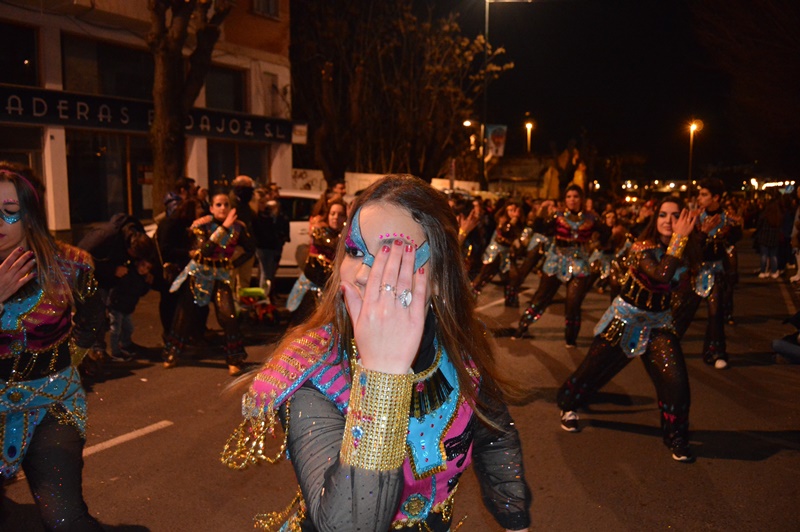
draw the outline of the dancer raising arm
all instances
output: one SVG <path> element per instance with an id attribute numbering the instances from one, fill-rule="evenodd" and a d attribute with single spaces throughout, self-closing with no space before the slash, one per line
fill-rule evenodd
<path id="1" fill-rule="evenodd" d="M 664 443 L 671 450 L 673 459 L 685 462 L 694 461 L 688 442 L 688 421 L 690 398 L 688 375 L 679 340 L 674 329 L 670 305 L 673 279 L 677 279 L 684 251 L 697 218 L 680 206 L 673 197 L 662 201 L 653 218 L 630 250 L 629 267 L 621 282 L 621 291 L 594 329 L 595 337 L 586 357 L 576 371 L 567 379 L 558 392 L 558 404 L 562 411 L 561 427 L 571 433 L 579 430 L 576 410 L 583 405 L 634 358 L 640 357 L 656 389 L 660 411 Z"/>

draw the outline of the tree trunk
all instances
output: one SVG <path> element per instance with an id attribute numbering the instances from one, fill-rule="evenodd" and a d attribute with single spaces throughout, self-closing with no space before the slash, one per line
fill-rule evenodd
<path id="1" fill-rule="evenodd" d="M 155 64 L 153 96 L 154 102 L 154 113 L 150 131 L 150 139 L 153 156 L 154 173 L 153 178 L 153 211 L 154 215 L 164 211 L 163 201 L 166 194 L 173 189 L 176 182 L 185 173 L 185 137 L 183 129 L 184 117 L 182 102 L 183 69 L 182 56 L 179 49 L 177 56 L 169 49 L 160 49 L 154 55 Z"/>

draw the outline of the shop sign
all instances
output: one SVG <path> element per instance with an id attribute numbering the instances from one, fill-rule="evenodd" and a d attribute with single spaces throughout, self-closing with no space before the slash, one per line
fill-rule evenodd
<path id="1" fill-rule="evenodd" d="M 0 84 L 0 123 L 29 124 L 130 132 L 148 132 L 154 116 L 153 104 L 147 101 L 92 95 Z M 204 137 L 261 142 L 291 143 L 293 130 L 291 121 L 260 116 L 197 108 L 190 111 L 185 127 L 185 134 Z"/>

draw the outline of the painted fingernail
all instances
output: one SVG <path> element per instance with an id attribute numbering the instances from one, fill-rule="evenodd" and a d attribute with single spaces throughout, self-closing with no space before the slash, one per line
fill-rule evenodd
<path id="1" fill-rule="evenodd" d="M 398 239 L 394 241 L 394 244 L 399 246 L 403 244 L 403 241 Z"/>
<path id="2" fill-rule="evenodd" d="M 391 248 L 387 245 L 383 245 L 381 249 L 382 252 L 387 253 L 389 252 Z"/>
<path id="3" fill-rule="evenodd" d="M 412 245 L 411 244 L 407 244 L 405 247 L 405 251 L 407 252 L 411 252 L 414 249 Z"/>
<path id="4" fill-rule="evenodd" d="M 20 252 L 24 251 L 22 247 L 18 247 L 17 250 Z"/>
<path id="5" fill-rule="evenodd" d="M 424 267 L 420 267 L 418 271 L 419 274 L 424 274 L 425 270 Z"/>

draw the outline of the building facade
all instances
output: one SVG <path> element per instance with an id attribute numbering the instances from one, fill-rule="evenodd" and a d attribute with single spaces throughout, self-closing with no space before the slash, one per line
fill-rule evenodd
<path id="1" fill-rule="evenodd" d="M 146 0 L 0 0 L 0 39 L 4 52 L 0 56 L 0 160 L 13 160 L 33 167 L 46 181 L 48 218 L 51 231 L 67 230 L 76 225 L 106 220 L 122 211 L 144 219 L 152 217 L 155 202 L 162 200 L 152 197 L 152 157 L 147 133 L 152 115 L 153 60 L 145 41 L 151 23 Z M 212 189 L 240 174 L 248 174 L 260 183 L 290 181 L 292 128 L 290 113 L 289 0 L 239 0 L 225 21 L 213 55 L 213 65 L 185 128 L 187 135 L 185 175 Z"/>

